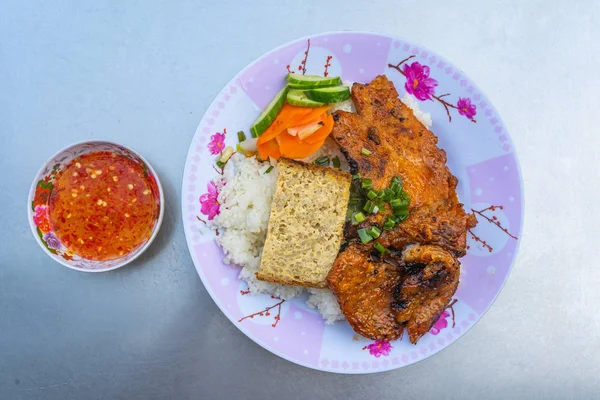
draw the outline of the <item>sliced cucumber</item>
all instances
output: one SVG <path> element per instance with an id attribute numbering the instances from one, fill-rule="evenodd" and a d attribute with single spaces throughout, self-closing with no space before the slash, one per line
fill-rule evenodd
<path id="1" fill-rule="evenodd" d="M 319 107 L 326 105 L 325 103 L 315 101 L 310 99 L 306 96 L 302 90 L 290 90 L 287 94 L 287 102 L 292 105 L 297 106 L 314 108 Z"/>
<path id="2" fill-rule="evenodd" d="M 304 93 L 308 99 L 328 104 L 337 103 L 348 100 L 350 97 L 350 89 L 346 86 L 337 86 L 333 87 L 321 88 L 316 89 L 304 90 Z"/>
<path id="3" fill-rule="evenodd" d="M 286 78 L 291 87 L 298 89 L 335 86 L 341 85 L 341 77 L 326 77 L 314 75 L 288 74 Z"/>
<path id="4" fill-rule="evenodd" d="M 259 116 L 255 121 L 250 130 L 253 138 L 258 138 L 271 124 L 275 119 L 283 106 L 286 98 L 286 95 L 289 89 L 286 85 L 282 90 L 277 93 L 273 99 L 264 109 Z"/>
<path id="5" fill-rule="evenodd" d="M 296 84 L 288 83 L 289 88 L 292 89 L 308 90 L 309 89 L 318 88 L 333 87 L 337 86 L 336 84 L 330 85 L 331 84 L 323 85 L 309 85 L 311 86 L 304 84 Z"/>

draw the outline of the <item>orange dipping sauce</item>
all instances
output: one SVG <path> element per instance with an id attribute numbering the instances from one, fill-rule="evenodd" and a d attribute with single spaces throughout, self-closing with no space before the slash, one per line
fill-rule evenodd
<path id="1" fill-rule="evenodd" d="M 83 154 L 70 162 L 56 177 L 49 201 L 49 219 L 51 228 L 63 244 L 73 253 L 85 259 L 100 261 L 116 259 L 135 250 L 142 245 L 150 238 L 160 210 L 158 186 L 146 168 L 136 161 L 122 155 L 106 151 Z"/>

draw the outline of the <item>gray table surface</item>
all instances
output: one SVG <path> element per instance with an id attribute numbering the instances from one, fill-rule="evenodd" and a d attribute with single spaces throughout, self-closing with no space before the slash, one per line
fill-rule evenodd
<path id="1" fill-rule="evenodd" d="M 79 0 L 34 1 L 4 0 L 0 2 L 0 381 L 0 399 L 129 399 L 338 398 L 501 399 L 600 398 L 600 263 L 596 257 L 600 236 L 599 122 L 600 108 L 600 4 L 596 1 L 401 1 L 387 0 L 334 2 L 271 0 L 258 7 L 254 1 L 131 0 L 86 2 Z M 500 297 L 478 325 L 456 343 L 436 356 L 401 370 L 374 375 L 346 376 L 313 371 L 277 358 L 248 339 L 222 315 L 205 290 L 190 259 L 183 234 L 179 196 L 185 156 L 198 121 L 220 88 L 249 62 L 275 46 L 306 34 L 345 29 L 373 30 L 409 38 L 445 55 L 477 82 L 499 110 L 513 138 L 521 160 L 525 186 L 525 226 L 516 265 Z M 34 174 L 49 155 L 70 142 L 99 137 L 128 144 L 146 156 L 161 176 L 167 199 L 165 219 L 158 239 L 148 252 L 128 267 L 101 275 L 71 271 L 50 260 L 35 243 L 26 220 L 26 196 Z"/>

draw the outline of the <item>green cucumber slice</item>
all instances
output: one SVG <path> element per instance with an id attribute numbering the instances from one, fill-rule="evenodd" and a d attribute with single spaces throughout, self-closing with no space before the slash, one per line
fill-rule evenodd
<path id="1" fill-rule="evenodd" d="M 334 86 L 341 85 L 341 77 L 326 77 L 314 75 L 288 74 L 286 79 L 290 85 L 294 88 L 298 89 Z"/>
<path id="2" fill-rule="evenodd" d="M 308 99 L 302 90 L 290 90 L 287 94 L 287 102 L 292 105 L 297 106 L 314 108 L 319 107 L 326 105 L 325 103 L 315 101 Z"/>
<path id="3" fill-rule="evenodd" d="M 346 86 L 336 86 L 334 87 L 320 88 L 316 89 L 304 90 L 304 94 L 308 99 L 328 104 L 338 103 L 344 101 L 348 100 L 350 97 L 350 89 Z"/>
<path id="4" fill-rule="evenodd" d="M 271 101 L 263 110 L 255 121 L 250 129 L 252 137 L 256 138 L 260 136 L 271 124 L 275 119 L 283 106 L 286 98 L 287 93 L 289 89 L 287 84 L 283 89 L 279 91 Z"/>

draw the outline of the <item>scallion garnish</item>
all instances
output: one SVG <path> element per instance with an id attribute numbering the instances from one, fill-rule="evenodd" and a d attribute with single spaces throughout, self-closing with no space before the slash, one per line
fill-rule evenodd
<path id="1" fill-rule="evenodd" d="M 380 252 L 380 254 L 384 255 L 384 254 L 388 252 L 388 251 L 384 246 L 377 242 L 377 243 L 374 244 L 374 248 Z"/>
<path id="2" fill-rule="evenodd" d="M 390 188 L 395 194 L 399 195 L 401 192 L 403 188 L 402 182 L 400 178 L 399 177 L 395 177 L 392 179 L 392 183 L 390 187 Z"/>
<path id="3" fill-rule="evenodd" d="M 379 210 L 379 206 L 374 203 L 368 200 L 363 209 L 368 212 L 372 214 L 377 214 Z"/>
<path id="4" fill-rule="evenodd" d="M 354 213 L 353 218 L 357 221 L 355 222 L 360 223 L 364 221 L 365 219 L 365 215 L 361 212 L 359 212 L 355 214 Z"/>
<path id="5" fill-rule="evenodd" d="M 369 193 L 368 191 L 367 196 L 369 200 L 372 200 L 377 197 L 377 193 L 375 191 L 371 190 L 369 190 Z"/>
<path id="6" fill-rule="evenodd" d="M 351 194 L 349 201 L 349 205 L 356 205 L 360 204 L 363 200 L 362 196 L 353 194 Z"/>
<path id="7" fill-rule="evenodd" d="M 274 168 L 274 167 L 272 164 L 271 167 L 270 165 L 264 173 L 265 174 L 267 174 L 271 172 Z"/>
<path id="8" fill-rule="evenodd" d="M 402 200 L 397 198 L 393 198 L 395 199 L 391 199 L 389 202 L 392 207 L 393 208 L 397 208 L 401 206 L 402 204 Z"/>
<path id="9" fill-rule="evenodd" d="M 363 210 L 369 213 L 375 214 L 379 211 L 379 207 L 376 204 L 369 200 L 369 201 L 366 202 L 364 208 L 363 206 Z"/>
<path id="10" fill-rule="evenodd" d="M 358 173 L 352 176 L 353 181 L 354 180 L 361 179 L 361 175 L 362 174 Z"/>
<path id="11" fill-rule="evenodd" d="M 405 214 L 401 215 L 397 215 L 396 218 L 396 224 L 398 224 L 404 221 L 408 218 L 409 214 L 408 212 Z"/>
<path id="12" fill-rule="evenodd" d="M 341 166 L 341 162 L 339 157 L 337 156 L 332 159 L 333 166 L 336 168 L 340 168 Z"/>
<path id="13" fill-rule="evenodd" d="M 385 221 L 383 225 L 383 229 L 386 230 L 391 230 L 395 227 L 396 223 L 395 219 L 392 217 L 388 217 Z"/>
<path id="14" fill-rule="evenodd" d="M 388 201 L 388 202 L 395 197 L 395 194 L 391 188 L 387 188 L 383 190 L 384 194 L 382 198 L 384 201 Z"/>
<path id="15" fill-rule="evenodd" d="M 217 167 L 222 168 L 224 167 L 226 163 L 225 162 L 217 161 L 216 162 Z"/>
<path id="16" fill-rule="evenodd" d="M 368 234 L 375 239 L 378 238 L 381 234 L 381 230 L 377 227 L 375 226 L 371 226 L 367 231 Z"/>
<path id="17" fill-rule="evenodd" d="M 367 231 L 367 229 L 363 228 L 357 231 L 358 234 L 362 243 L 364 244 L 369 242 L 373 240 L 373 238 Z"/>
<path id="18" fill-rule="evenodd" d="M 368 156 L 372 154 L 373 153 L 369 150 L 363 147 L 361 150 L 361 154 L 365 156 Z"/>
<path id="19" fill-rule="evenodd" d="M 373 188 L 372 179 L 366 178 L 364 179 L 362 179 L 361 185 L 362 189 L 366 190 L 370 190 Z"/>
<path id="20" fill-rule="evenodd" d="M 328 156 L 319 156 L 314 162 L 314 164 L 321 166 L 329 166 L 330 162 L 330 160 Z"/>
<path id="21" fill-rule="evenodd" d="M 238 133 L 237 131 L 238 141 L 239 143 L 240 141 L 240 143 L 246 140 L 246 136 L 244 132 L 243 131 L 239 131 Z"/>
<path id="22" fill-rule="evenodd" d="M 409 204 L 408 199 L 404 198 L 397 198 L 391 200 L 390 203 L 393 209 L 395 215 L 399 216 L 403 216 L 408 215 L 408 210 Z"/>
<path id="23" fill-rule="evenodd" d="M 408 210 L 407 208 L 405 209 L 394 209 L 394 213 L 396 216 L 404 218 L 402 221 L 408 216 Z"/>

